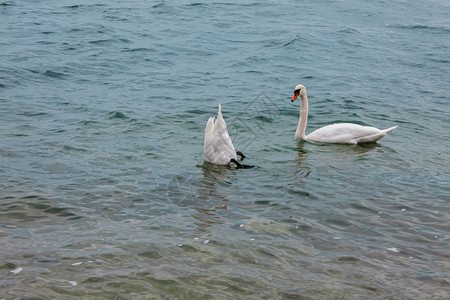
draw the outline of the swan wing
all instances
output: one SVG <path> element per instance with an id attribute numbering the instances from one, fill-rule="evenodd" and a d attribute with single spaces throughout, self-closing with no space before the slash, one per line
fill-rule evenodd
<path id="1" fill-rule="evenodd" d="M 221 106 L 219 103 L 219 107 L 217 119 L 214 123 L 214 117 L 209 118 L 205 129 L 204 150 L 204 159 L 209 162 L 216 164 L 223 165 L 229 164 L 232 158 L 237 159 L 236 152 L 230 137 L 227 130 L 227 126 L 223 118 L 221 111 Z"/>
<path id="2" fill-rule="evenodd" d="M 326 126 L 318 129 L 308 135 L 306 139 L 313 142 L 328 143 L 333 143 L 354 144 L 366 142 L 373 142 L 377 141 L 391 131 L 396 128 L 396 126 L 383 130 L 373 127 L 349 123 L 340 123 Z"/>

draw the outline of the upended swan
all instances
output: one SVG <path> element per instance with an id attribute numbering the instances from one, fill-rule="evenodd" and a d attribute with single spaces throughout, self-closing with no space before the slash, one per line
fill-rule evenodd
<path id="1" fill-rule="evenodd" d="M 328 125 L 318 129 L 307 135 L 305 133 L 308 116 L 308 101 L 306 89 L 303 85 L 300 84 L 295 87 L 293 99 L 290 101 L 294 102 L 299 95 L 301 99 L 300 119 L 295 135 L 295 139 L 301 139 L 306 141 L 322 143 L 353 144 L 375 142 L 382 138 L 397 127 L 397 126 L 382 130 L 378 129 L 378 128 L 349 123 L 343 123 Z"/>
<path id="2" fill-rule="evenodd" d="M 223 118 L 221 111 L 221 105 L 219 104 L 217 119 L 216 121 L 214 117 L 209 118 L 205 129 L 204 144 L 204 160 L 211 163 L 219 165 L 227 165 L 234 163 L 239 168 L 252 168 L 253 166 L 244 165 L 239 163 L 237 160 L 237 155 L 241 156 L 241 160 L 246 157 L 240 152 L 236 152 L 227 130 L 227 126 Z"/>

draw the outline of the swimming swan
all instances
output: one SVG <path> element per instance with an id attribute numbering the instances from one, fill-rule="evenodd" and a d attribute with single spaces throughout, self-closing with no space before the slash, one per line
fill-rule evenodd
<path id="1" fill-rule="evenodd" d="M 300 94 L 301 102 L 300 117 L 297 129 L 295 135 L 295 139 L 301 139 L 306 141 L 322 143 L 356 144 L 361 143 L 375 142 L 379 140 L 398 126 L 396 126 L 382 130 L 372 127 L 349 123 L 342 123 L 330 125 L 320 128 L 307 135 L 305 133 L 308 115 L 308 100 L 305 86 L 299 84 L 295 88 L 293 97 L 291 101 L 294 102 Z"/>
<path id="2" fill-rule="evenodd" d="M 254 166 L 241 165 L 237 160 L 237 155 L 240 155 L 242 159 L 246 157 L 240 152 L 236 152 L 227 130 L 227 126 L 223 118 L 221 111 L 221 105 L 219 104 L 217 119 L 215 122 L 214 117 L 209 118 L 205 129 L 204 144 L 204 159 L 205 161 L 219 165 L 228 165 L 232 163 L 236 164 L 240 168 L 250 168 Z"/>

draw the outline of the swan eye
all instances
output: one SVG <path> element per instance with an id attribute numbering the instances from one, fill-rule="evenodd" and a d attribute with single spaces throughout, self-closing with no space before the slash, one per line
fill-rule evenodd
<path id="1" fill-rule="evenodd" d="M 301 89 L 296 90 L 294 91 L 294 95 L 298 95 L 299 94 Z"/>

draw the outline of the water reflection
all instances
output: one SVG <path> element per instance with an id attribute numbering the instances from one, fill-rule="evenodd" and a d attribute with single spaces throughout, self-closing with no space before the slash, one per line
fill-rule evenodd
<path id="1" fill-rule="evenodd" d="M 296 159 L 297 164 L 298 168 L 294 173 L 299 182 L 303 182 L 304 178 L 308 177 L 310 175 L 311 171 L 311 167 L 309 162 L 308 161 L 308 154 L 309 156 L 308 150 L 304 149 L 305 143 L 307 142 L 303 141 L 298 141 L 297 143 L 298 151 L 298 155 Z"/>
<path id="2" fill-rule="evenodd" d="M 205 162 L 201 165 L 196 166 L 201 169 L 201 173 L 197 175 L 192 173 L 180 174 L 172 177 L 168 185 L 168 197 L 171 202 L 181 207 L 189 208 L 195 211 L 191 215 L 194 220 L 194 224 L 199 227 L 204 228 L 211 227 L 215 225 L 225 223 L 221 220 L 220 213 L 228 209 L 228 201 L 230 196 L 227 192 L 231 183 L 231 173 L 232 169 L 228 166 L 221 166 Z"/>
<path id="3" fill-rule="evenodd" d="M 363 157 L 368 155 L 368 154 L 376 149 L 382 150 L 383 146 L 379 144 L 375 143 L 367 143 L 365 144 L 359 144 L 355 145 L 347 144 L 310 144 L 316 150 L 323 153 L 323 152 L 328 153 L 338 154 L 345 157 L 357 157 L 355 156 Z"/>
<path id="4" fill-rule="evenodd" d="M 210 184 L 214 185 L 219 181 L 223 181 L 228 182 L 224 179 L 229 179 L 229 175 L 231 168 L 230 166 L 223 166 L 210 163 L 205 161 L 200 167 L 201 167 L 203 175 L 206 180 L 201 180 L 206 184 Z M 212 181 L 207 179 L 213 179 Z"/>
<path id="5" fill-rule="evenodd" d="M 190 215 L 195 219 L 194 224 L 200 227 L 205 228 L 224 223 L 221 219 L 220 212 L 228 209 L 228 201 L 230 196 L 226 192 L 226 188 L 221 188 L 225 185 L 230 185 L 231 183 L 230 173 L 231 169 L 229 166 L 221 166 L 205 162 L 197 167 L 201 168 L 203 177 L 197 182 L 195 192 L 195 198 L 191 206 L 197 213 Z"/>
<path id="6" fill-rule="evenodd" d="M 321 144 L 302 141 L 297 141 L 296 144 L 297 156 L 296 160 L 297 168 L 294 172 L 296 178 L 296 182 L 302 184 L 307 177 L 312 173 L 316 167 L 325 165 L 322 163 L 341 161 L 366 159 L 372 151 L 383 152 L 383 146 L 376 143 L 359 144 L 355 145 L 341 144 Z"/>

